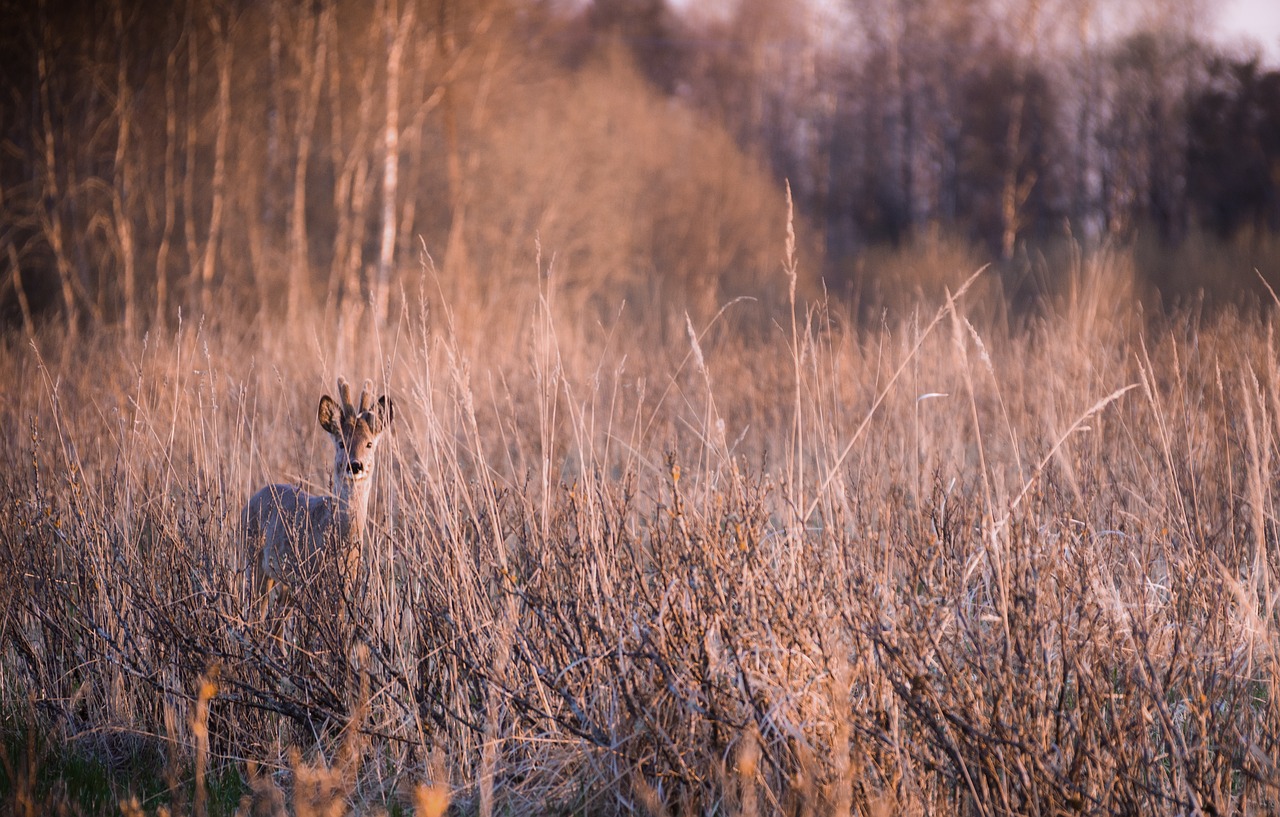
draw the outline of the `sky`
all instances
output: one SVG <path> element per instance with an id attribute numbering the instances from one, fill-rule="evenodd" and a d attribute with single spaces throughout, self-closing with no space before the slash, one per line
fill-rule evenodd
<path id="1" fill-rule="evenodd" d="M 1207 0 L 1201 7 L 1213 16 L 1214 35 L 1218 42 L 1226 46 L 1243 45 L 1248 40 L 1261 49 L 1265 65 L 1280 69 L 1280 0 Z M 667 0 L 669 5 L 685 13 L 691 12 L 713 16 L 730 13 L 737 0 Z M 820 7 L 827 0 L 817 0 Z M 590 0 L 576 0 L 581 4 Z"/>
<path id="2" fill-rule="evenodd" d="M 1219 40 L 1228 45 L 1247 37 L 1257 41 L 1262 47 L 1266 62 L 1272 66 L 1280 66 L 1280 0 L 1226 0 L 1219 15 L 1218 24 Z"/>

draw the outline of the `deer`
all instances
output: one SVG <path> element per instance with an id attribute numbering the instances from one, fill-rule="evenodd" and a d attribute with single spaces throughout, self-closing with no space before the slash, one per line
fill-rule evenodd
<path id="1" fill-rule="evenodd" d="M 255 597 L 265 618 L 274 595 L 290 594 L 297 588 L 337 571 L 340 586 L 349 600 L 358 573 L 378 446 L 393 417 L 392 401 L 385 395 L 373 400 L 373 382 L 366 379 L 358 403 L 353 403 L 348 382 L 340 376 L 337 381 L 340 403 L 325 393 L 318 404 L 318 422 L 334 441 L 334 458 L 331 496 L 312 495 L 293 485 L 274 484 L 261 488 L 249 500 L 241 518 Z"/>

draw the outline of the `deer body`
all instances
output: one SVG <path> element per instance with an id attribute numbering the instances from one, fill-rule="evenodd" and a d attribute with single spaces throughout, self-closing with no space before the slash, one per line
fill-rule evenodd
<path id="1" fill-rule="evenodd" d="M 318 410 L 319 425 L 332 437 L 335 449 L 332 496 L 315 496 L 289 484 L 273 484 L 256 491 L 245 508 L 242 521 L 255 593 L 265 608 L 277 586 L 290 591 L 335 572 L 348 596 L 359 569 L 363 533 L 366 523 L 377 446 L 392 417 L 392 404 L 386 396 L 373 400 L 371 383 L 367 380 L 358 405 L 351 402 L 349 385 L 340 378 L 338 384 L 341 403 L 326 395 L 321 398 Z"/>

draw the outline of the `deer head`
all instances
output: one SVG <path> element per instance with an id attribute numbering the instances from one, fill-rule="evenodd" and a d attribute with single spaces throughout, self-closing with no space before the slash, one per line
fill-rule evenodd
<path id="1" fill-rule="evenodd" d="M 363 483 L 372 476 L 378 443 L 393 417 L 392 401 L 384 395 L 374 400 L 371 381 L 366 380 L 358 404 L 352 402 L 350 385 L 342 378 L 338 378 L 339 403 L 328 395 L 322 396 L 318 409 L 318 419 L 321 426 L 333 439 L 335 447 L 334 491 L 341 496 L 348 495 L 352 487 Z"/>

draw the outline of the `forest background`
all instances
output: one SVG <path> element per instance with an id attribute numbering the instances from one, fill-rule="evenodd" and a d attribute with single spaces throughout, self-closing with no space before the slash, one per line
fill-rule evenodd
<path id="1" fill-rule="evenodd" d="M 773 278 L 781 245 L 783 182 L 789 182 L 802 232 L 808 288 L 874 303 L 932 284 L 889 259 L 904 252 L 998 261 L 1012 296 L 1053 285 L 1045 260 L 1068 243 L 1133 247 L 1141 279 L 1168 298 L 1256 296 L 1252 267 L 1274 277 L 1273 240 L 1280 223 L 1280 75 L 1258 57 L 1215 45 L 1207 6 L 1193 2 L 929 0 L 792 4 L 760 0 L 670 8 L 661 0 L 359 4 L 183 2 L 158 10 L 124 1 L 7 3 L 0 72 L 4 87 L 0 312 L 9 326 L 58 312 L 66 322 L 174 323 L 177 308 L 250 295 L 263 315 L 297 316 L 304 305 L 371 301 L 382 311 L 426 249 L 451 287 L 472 288 L 481 303 L 529 260 L 538 237 L 568 288 L 606 280 L 634 306 L 686 300 L 704 312 Z"/>

